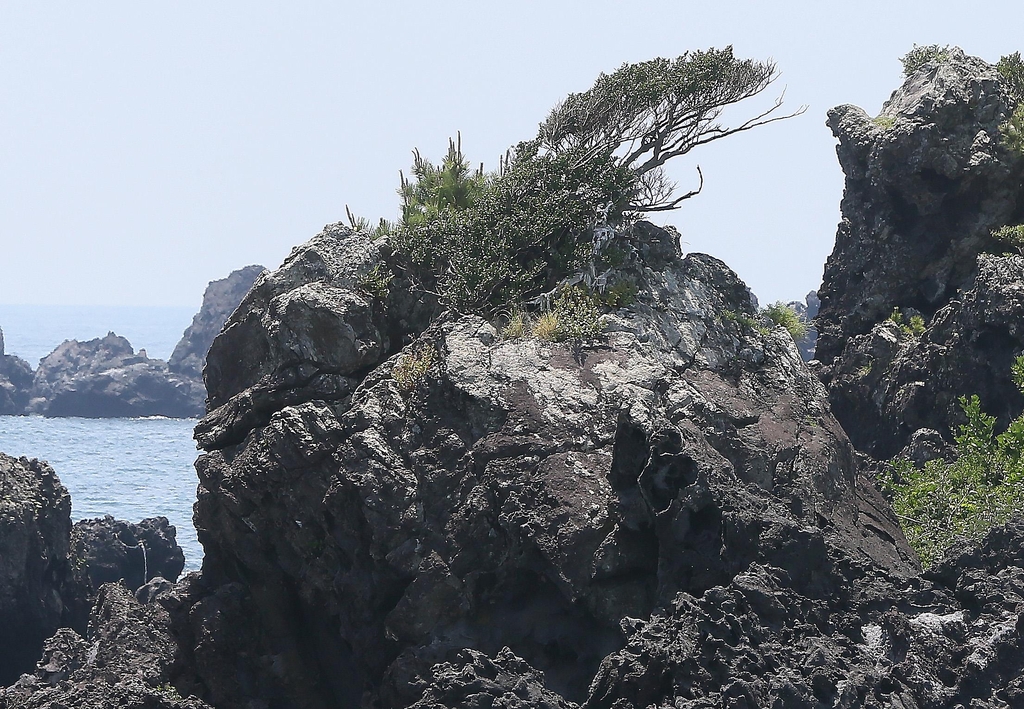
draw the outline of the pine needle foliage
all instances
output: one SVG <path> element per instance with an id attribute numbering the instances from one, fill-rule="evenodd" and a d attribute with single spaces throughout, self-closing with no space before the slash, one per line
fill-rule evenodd
<path id="1" fill-rule="evenodd" d="M 942 63 L 948 61 L 951 56 L 951 49 L 949 45 L 941 46 L 937 44 L 921 45 L 914 44 L 913 48 L 900 59 L 903 66 L 903 77 L 909 77 L 917 71 L 930 63 Z"/>
<path id="2" fill-rule="evenodd" d="M 1019 51 L 1000 58 L 996 65 L 998 72 L 1007 91 L 1016 102 L 1024 101 L 1024 59 Z"/>
<path id="3" fill-rule="evenodd" d="M 959 404 L 968 422 L 960 426 L 956 438 L 956 456 L 954 461 L 933 460 L 918 468 L 905 458 L 891 461 L 882 482 L 909 541 L 926 568 L 936 563 L 952 548 L 981 538 L 994 526 L 1004 523 L 1024 510 L 1024 414 L 1015 419 L 1002 434 L 995 434 L 995 417 L 983 413 L 978 395 L 960 398 Z M 1011 371 L 1014 383 L 1024 394 L 1024 355 L 1016 359 Z"/>
<path id="4" fill-rule="evenodd" d="M 802 320 L 796 311 L 787 304 L 780 301 L 778 301 L 762 309 L 762 314 L 775 324 L 783 327 L 787 330 L 794 341 L 798 341 L 806 337 L 808 330 L 808 326 L 806 322 Z"/>

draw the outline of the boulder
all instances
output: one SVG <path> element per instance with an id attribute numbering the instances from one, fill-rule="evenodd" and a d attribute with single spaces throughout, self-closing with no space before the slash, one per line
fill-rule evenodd
<path id="1" fill-rule="evenodd" d="M 16 459 L 0 453 L 0 639 L 0 685 L 10 684 L 23 672 L 30 670 L 39 656 L 43 641 L 60 626 L 65 609 L 61 594 L 69 570 L 70 496 L 50 466 L 43 462 L 24 458 Z"/>
<path id="2" fill-rule="evenodd" d="M 176 346 L 168 361 L 168 369 L 175 374 L 184 374 L 196 379 L 202 379 L 207 353 L 215 338 L 220 332 L 228 318 L 251 288 L 256 280 L 266 269 L 258 265 L 251 265 L 234 271 L 225 278 L 210 282 L 204 293 L 202 306 Z"/>
<path id="3" fill-rule="evenodd" d="M 16 415 L 23 414 L 30 400 L 33 381 L 33 373 L 29 364 L 24 360 L 13 355 L 0 355 L 0 415 Z"/>
<path id="4" fill-rule="evenodd" d="M 680 256 L 675 235 L 644 223 L 617 238 L 628 257 L 615 276 L 638 286 L 637 302 L 605 315 L 603 337 L 587 344 L 504 338 L 495 326 L 479 317 L 446 313 L 418 335 L 407 310 L 380 309 L 360 291 L 359 281 L 386 258 L 385 245 L 335 225 L 291 255 L 281 270 L 259 280 L 211 348 L 207 368 L 212 413 L 197 427 L 200 485 L 195 520 L 206 553 L 202 576 L 249 622 L 246 664 L 286 706 L 407 705 L 477 692 L 455 676 L 487 678 L 485 699 L 513 694 L 512 670 L 529 675 L 516 702 L 582 702 L 602 660 L 626 644 L 623 621 L 646 617 L 684 592 L 698 596 L 743 574 L 755 563 L 782 569 L 806 598 L 826 598 L 840 591 L 833 575 L 849 568 L 866 577 L 907 578 L 917 567 L 895 520 L 873 486 L 858 474 L 853 449 L 828 409 L 825 390 L 803 363 L 787 332 L 758 319 L 749 290 L 723 263 L 705 255 Z M 228 663 L 239 646 L 207 636 L 203 666 Z M 218 677 L 206 675 L 207 696 L 225 696 L 219 707 L 245 706 L 247 694 L 217 689 Z M 293 368 L 346 384 L 321 389 Z M 198 620 L 188 637 L 204 633 Z"/>
<path id="5" fill-rule="evenodd" d="M 51 417 L 74 416 L 93 418 L 150 416 L 193 417 L 202 413 L 204 396 L 201 385 L 190 377 L 170 372 L 165 361 L 148 358 L 144 350 L 136 353 L 128 340 L 111 332 L 107 336 L 84 342 L 73 340 L 65 341 L 41 361 L 35 375 L 29 411 Z"/>
<path id="6" fill-rule="evenodd" d="M 184 553 L 176 541 L 176 528 L 164 517 L 149 518 L 137 523 L 124 522 L 107 515 L 102 518 L 79 521 L 73 526 L 71 540 L 73 556 L 85 563 L 87 576 L 93 589 L 97 589 L 104 583 L 122 581 L 127 588 L 133 592 L 157 576 L 175 583 L 184 568 Z"/>

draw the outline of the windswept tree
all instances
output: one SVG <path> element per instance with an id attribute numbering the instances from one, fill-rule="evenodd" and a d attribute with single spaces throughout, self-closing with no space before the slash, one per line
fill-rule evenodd
<path id="1" fill-rule="evenodd" d="M 492 313 L 544 291 L 592 259 L 593 232 L 599 220 L 613 227 L 625 226 L 646 212 L 670 210 L 701 191 L 703 178 L 697 188 L 679 196 L 662 169 L 668 161 L 721 138 L 801 113 L 779 115 L 782 98 L 747 120 L 731 126 L 719 121 L 725 109 L 766 90 L 779 77 L 774 63 L 736 59 L 731 47 L 690 52 L 673 60 L 661 59 L 626 65 L 609 75 L 602 74 L 590 90 L 568 96 L 542 123 L 537 137 L 510 150 L 495 173 L 471 170 L 458 142 L 450 141 L 448 155 L 438 168 L 415 152 L 412 179 L 401 178 L 402 222 L 390 228 L 394 245 L 412 264 L 411 274 L 449 305 L 464 310 Z"/>

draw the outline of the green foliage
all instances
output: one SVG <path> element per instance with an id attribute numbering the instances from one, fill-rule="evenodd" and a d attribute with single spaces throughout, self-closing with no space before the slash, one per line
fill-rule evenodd
<path id="1" fill-rule="evenodd" d="M 936 44 L 928 45 L 914 45 L 912 49 L 900 59 L 903 66 L 903 75 L 908 77 L 926 65 L 933 62 L 940 63 L 948 61 L 951 55 L 951 46 L 940 46 Z"/>
<path id="2" fill-rule="evenodd" d="M 779 301 L 766 307 L 762 310 L 762 314 L 775 324 L 784 327 L 795 341 L 800 340 L 807 336 L 808 327 L 807 323 L 801 319 L 795 310 L 785 303 Z"/>
<path id="3" fill-rule="evenodd" d="M 920 337 L 926 329 L 924 320 L 922 316 L 918 314 L 913 314 L 907 319 L 898 307 L 894 307 L 891 314 L 888 319 L 898 325 L 904 334 L 915 337 Z"/>
<path id="4" fill-rule="evenodd" d="M 576 286 L 563 290 L 555 302 L 553 311 L 557 318 L 557 339 L 563 341 L 580 342 L 591 339 L 599 335 L 603 331 L 597 299 L 582 287 Z"/>
<path id="5" fill-rule="evenodd" d="M 571 95 L 550 113 L 536 139 L 521 143 L 509 153 L 496 173 L 471 172 L 460 145 L 450 140 L 448 155 L 439 169 L 415 152 L 411 179 L 401 178 L 402 222 L 391 230 L 392 245 L 411 262 L 411 274 L 449 306 L 462 311 L 493 313 L 546 291 L 590 262 L 595 224 L 626 227 L 642 212 L 672 209 L 701 189 L 674 198 L 674 185 L 666 179 L 661 167 L 671 158 L 728 135 L 787 117 L 772 115 L 781 105 L 781 98 L 771 108 L 732 128 L 716 122 L 724 108 L 761 92 L 778 77 L 773 63 L 736 59 L 731 49 L 687 53 L 674 60 L 660 59 L 624 66 L 609 75 L 601 75 L 589 91 Z"/>
<path id="6" fill-rule="evenodd" d="M 1024 414 L 1015 419 L 1003 433 L 995 435 L 995 418 L 982 412 L 979 397 L 960 397 L 959 403 L 967 421 L 960 426 L 956 441 L 956 457 L 954 461 L 932 460 L 919 469 L 905 459 L 890 461 L 883 483 L 910 543 L 926 567 L 932 565 L 954 546 L 979 539 L 993 526 L 1004 523 L 1024 509 Z M 1024 392 L 1024 355 L 1017 358 L 1011 370 L 1013 382 Z"/>
<path id="7" fill-rule="evenodd" d="M 1024 224 L 1012 226 L 1004 226 L 992 232 L 992 236 L 1020 253 L 1024 254 Z"/>
<path id="8" fill-rule="evenodd" d="M 635 302 L 639 291 L 638 286 L 631 280 L 624 279 L 616 282 L 604 291 L 599 293 L 595 293 L 594 296 L 599 303 L 604 306 L 613 309 L 627 306 Z"/>
<path id="9" fill-rule="evenodd" d="M 1020 156 L 1024 156 L 1024 100 L 1017 106 L 1009 118 L 999 126 L 1002 144 L 1010 151 Z"/>
<path id="10" fill-rule="evenodd" d="M 744 328 L 751 329 L 758 329 L 758 323 L 756 319 L 744 313 L 734 311 L 730 309 L 723 309 L 721 313 L 722 320 L 726 322 L 732 322 Z"/>
<path id="11" fill-rule="evenodd" d="M 996 67 L 1009 94 L 1017 101 L 1024 101 L 1024 60 L 1019 52 L 1004 56 L 997 62 Z"/>
<path id="12" fill-rule="evenodd" d="M 432 346 L 426 346 L 421 348 L 401 354 L 392 371 L 392 375 L 400 391 L 408 393 L 416 389 L 426 378 L 435 361 L 436 353 Z"/>
<path id="13" fill-rule="evenodd" d="M 884 130 L 888 130 L 894 126 L 896 121 L 894 117 L 888 116 L 882 116 L 880 115 L 871 120 L 872 124 Z"/>
<path id="14" fill-rule="evenodd" d="M 386 301 L 390 293 L 390 286 L 395 276 L 387 264 L 377 264 L 374 268 L 369 271 L 359 283 L 359 289 L 376 300 L 382 302 Z"/>

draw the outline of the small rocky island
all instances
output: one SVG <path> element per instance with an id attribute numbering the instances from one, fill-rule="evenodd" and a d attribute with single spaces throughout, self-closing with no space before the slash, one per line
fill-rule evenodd
<path id="1" fill-rule="evenodd" d="M 149 358 L 144 350 L 136 352 L 128 340 L 111 332 L 104 337 L 87 341 L 67 340 L 42 359 L 34 372 L 25 360 L 3 353 L 3 341 L 0 333 L 0 415 L 35 414 L 51 417 L 79 417 L 98 418 L 160 416 L 183 418 L 200 417 L 205 409 L 206 391 L 202 374 L 206 353 L 227 318 L 265 269 L 261 266 L 249 266 L 232 272 L 227 278 L 211 282 L 205 292 L 202 305 L 168 361 Z"/>
<path id="2" fill-rule="evenodd" d="M 0 709 L 139 707 L 170 709 L 473 707 L 572 709 L 854 707 L 1011 709 L 1024 706 L 1024 524 L 1018 515 L 951 546 L 925 570 L 879 482 L 895 457 L 937 463 L 953 457 L 958 397 L 980 391 L 1004 428 L 1024 407 L 1011 392 L 1009 368 L 1024 348 L 1024 257 L 1010 254 L 993 231 L 1024 221 L 1024 155 L 995 139 L 1019 101 L 997 68 L 950 48 L 913 67 L 877 119 L 847 105 L 829 113 L 847 180 L 839 232 L 821 290 L 816 358 L 805 364 L 789 331 L 758 310 L 751 292 L 727 265 L 709 255 L 681 253 L 678 233 L 641 220 L 592 226 L 575 270 L 472 271 L 487 253 L 437 255 L 446 245 L 409 191 L 407 230 L 378 234 L 362 225 L 331 224 L 254 283 L 211 343 L 205 368 L 206 412 L 194 431 L 201 448 L 195 522 L 205 553 L 202 570 L 175 582 L 130 569 L 106 571 L 106 553 L 83 553 L 68 528 L 66 494 L 45 463 L 0 458 L 0 552 L 0 626 L 19 651 L 0 657 L 10 687 L 0 691 Z M 83 525 L 79 538 L 129 542 L 154 534 L 160 525 L 120 526 L 112 520 Z M 486 312 L 480 300 L 504 297 L 491 279 L 508 288 L 535 280 L 549 290 L 519 308 Z M 559 190 L 565 181 L 543 182 L 544 158 L 527 156 L 500 177 Z M 86 629 L 67 590 L 70 579 L 88 580 L 91 609 Z M 451 216 L 445 227 L 463 236 L 480 223 Z M 558 193 L 569 204 L 585 191 L 570 186 Z M 562 119 L 551 132 L 580 126 Z"/>

